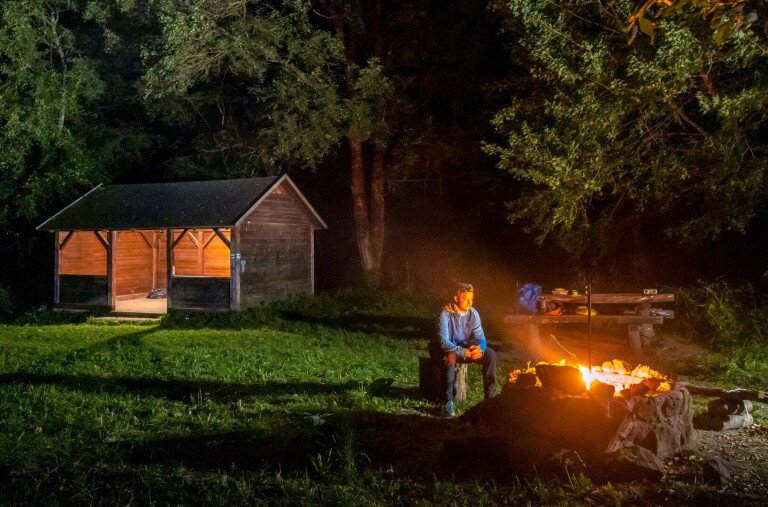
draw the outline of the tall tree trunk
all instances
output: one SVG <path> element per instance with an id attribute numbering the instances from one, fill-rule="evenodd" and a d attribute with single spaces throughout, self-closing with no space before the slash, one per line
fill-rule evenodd
<path id="1" fill-rule="evenodd" d="M 385 149 L 375 146 L 370 174 L 370 195 L 368 189 L 363 142 L 358 133 L 351 129 L 346 134 L 349 151 L 353 213 L 357 244 L 362 268 L 367 282 L 375 286 L 381 282 L 381 267 L 383 252 L 385 221 L 385 172 L 384 167 Z M 352 71 L 354 64 L 354 35 L 346 32 L 344 13 L 334 10 L 327 0 L 320 0 L 320 4 L 331 14 L 336 36 L 344 45 L 346 62 L 345 77 L 345 86 L 349 97 L 355 93 L 355 79 Z M 377 0 L 374 23 L 375 37 L 374 56 L 380 57 L 382 52 L 381 19 L 383 7 L 383 0 Z"/>
<path id="2" fill-rule="evenodd" d="M 357 134 L 351 131 L 346 135 L 349 149 L 351 176 L 351 189 L 353 205 L 353 215 L 359 254 L 363 270 L 368 281 L 375 283 L 378 282 L 377 277 L 378 267 L 375 262 L 372 246 L 369 215 L 368 201 L 366 187 L 365 169 L 362 144 Z"/>
<path id="3" fill-rule="evenodd" d="M 385 185 L 386 181 L 385 172 L 385 151 L 383 147 L 376 146 L 374 150 L 372 166 L 371 182 L 370 209 L 370 224 L 372 253 L 374 261 L 374 269 L 381 271 L 385 233 Z"/>

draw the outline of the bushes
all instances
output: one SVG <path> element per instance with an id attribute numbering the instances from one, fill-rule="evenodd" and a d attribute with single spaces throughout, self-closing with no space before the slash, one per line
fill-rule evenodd
<path id="1" fill-rule="evenodd" d="M 12 298 L 10 291 L 4 287 L 0 287 L 0 322 L 8 321 L 11 317 L 13 309 L 13 305 Z"/>
<path id="2" fill-rule="evenodd" d="M 694 336 L 717 349 L 727 349 L 733 347 L 747 347 L 757 345 L 768 345 L 768 304 L 750 286 L 734 289 L 721 281 L 710 283 L 701 283 L 698 287 L 679 289 L 679 299 L 680 309 L 686 323 L 690 328 Z"/>

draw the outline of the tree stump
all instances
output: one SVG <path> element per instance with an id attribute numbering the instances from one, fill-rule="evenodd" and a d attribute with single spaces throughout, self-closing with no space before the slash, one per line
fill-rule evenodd
<path id="1" fill-rule="evenodd" d="M 440 361 L 427 357 L 419 357 L 419 387 L 421 395 L 428 400 L 435 402 L 442 402 L 444 397 L 445 375 L 443 367 Z M 454 386 L 454 401 L 463 401 L 466 399 L 467 383 L 467 365 L 461 363 L 457 365 Z"/>

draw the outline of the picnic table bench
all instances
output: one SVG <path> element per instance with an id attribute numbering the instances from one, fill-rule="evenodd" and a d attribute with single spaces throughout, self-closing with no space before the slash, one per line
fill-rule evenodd
<path id="1" fill-rule="evenodd" d="M 643 327 L 646 335 L 653 336 L 653 325 L 663 324 L 665 319 L 673 318 L 673 313 L 667 316 L 651 315 L 651 303 L 673 303 L 675 299 L 675 294 L 655 294 L 615 293 L 613 294 L 592 294 L 591 299 L 592 305 L 634 305 L 634 314 L 629 315 L 625 314 L 614 315 L 606 314 L 592 315 L 591 320 L 593 324 L 613 324 L 626 325 L 629 350 L 631 355 L 635 358 L 639 358 L 642 350 L 641 327 Z M 531 349 L 539 350 L 541 346 L 539 331 L 539 326 L 546 324 L 585 324 L 589 322 L 588 315 L 543 315 L 555 303 L 563 305 L 587 305 L 587 297 L 582 295 L 577 296 L 554 294 L 543 294 L 538 297 L 539 315 L 507 315 L 504 319 L 505 324 L 525 325 Z"/>

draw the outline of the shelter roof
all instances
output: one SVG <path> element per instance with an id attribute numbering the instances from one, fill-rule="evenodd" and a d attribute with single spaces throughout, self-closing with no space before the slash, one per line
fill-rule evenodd
<path id="1" fill-rule="evenodd" d="M 263 177 L 243 179 L 141 184 L 99 185 L 38 226 L 37 230 L 113 230 L 228 227 L 236 224 L 240 218 L 256 206 L 275 188 L 286 179 L 296 192 L 312 221 L 324 228 L 325 224 L 287 175 L 276 177 Z"/>

